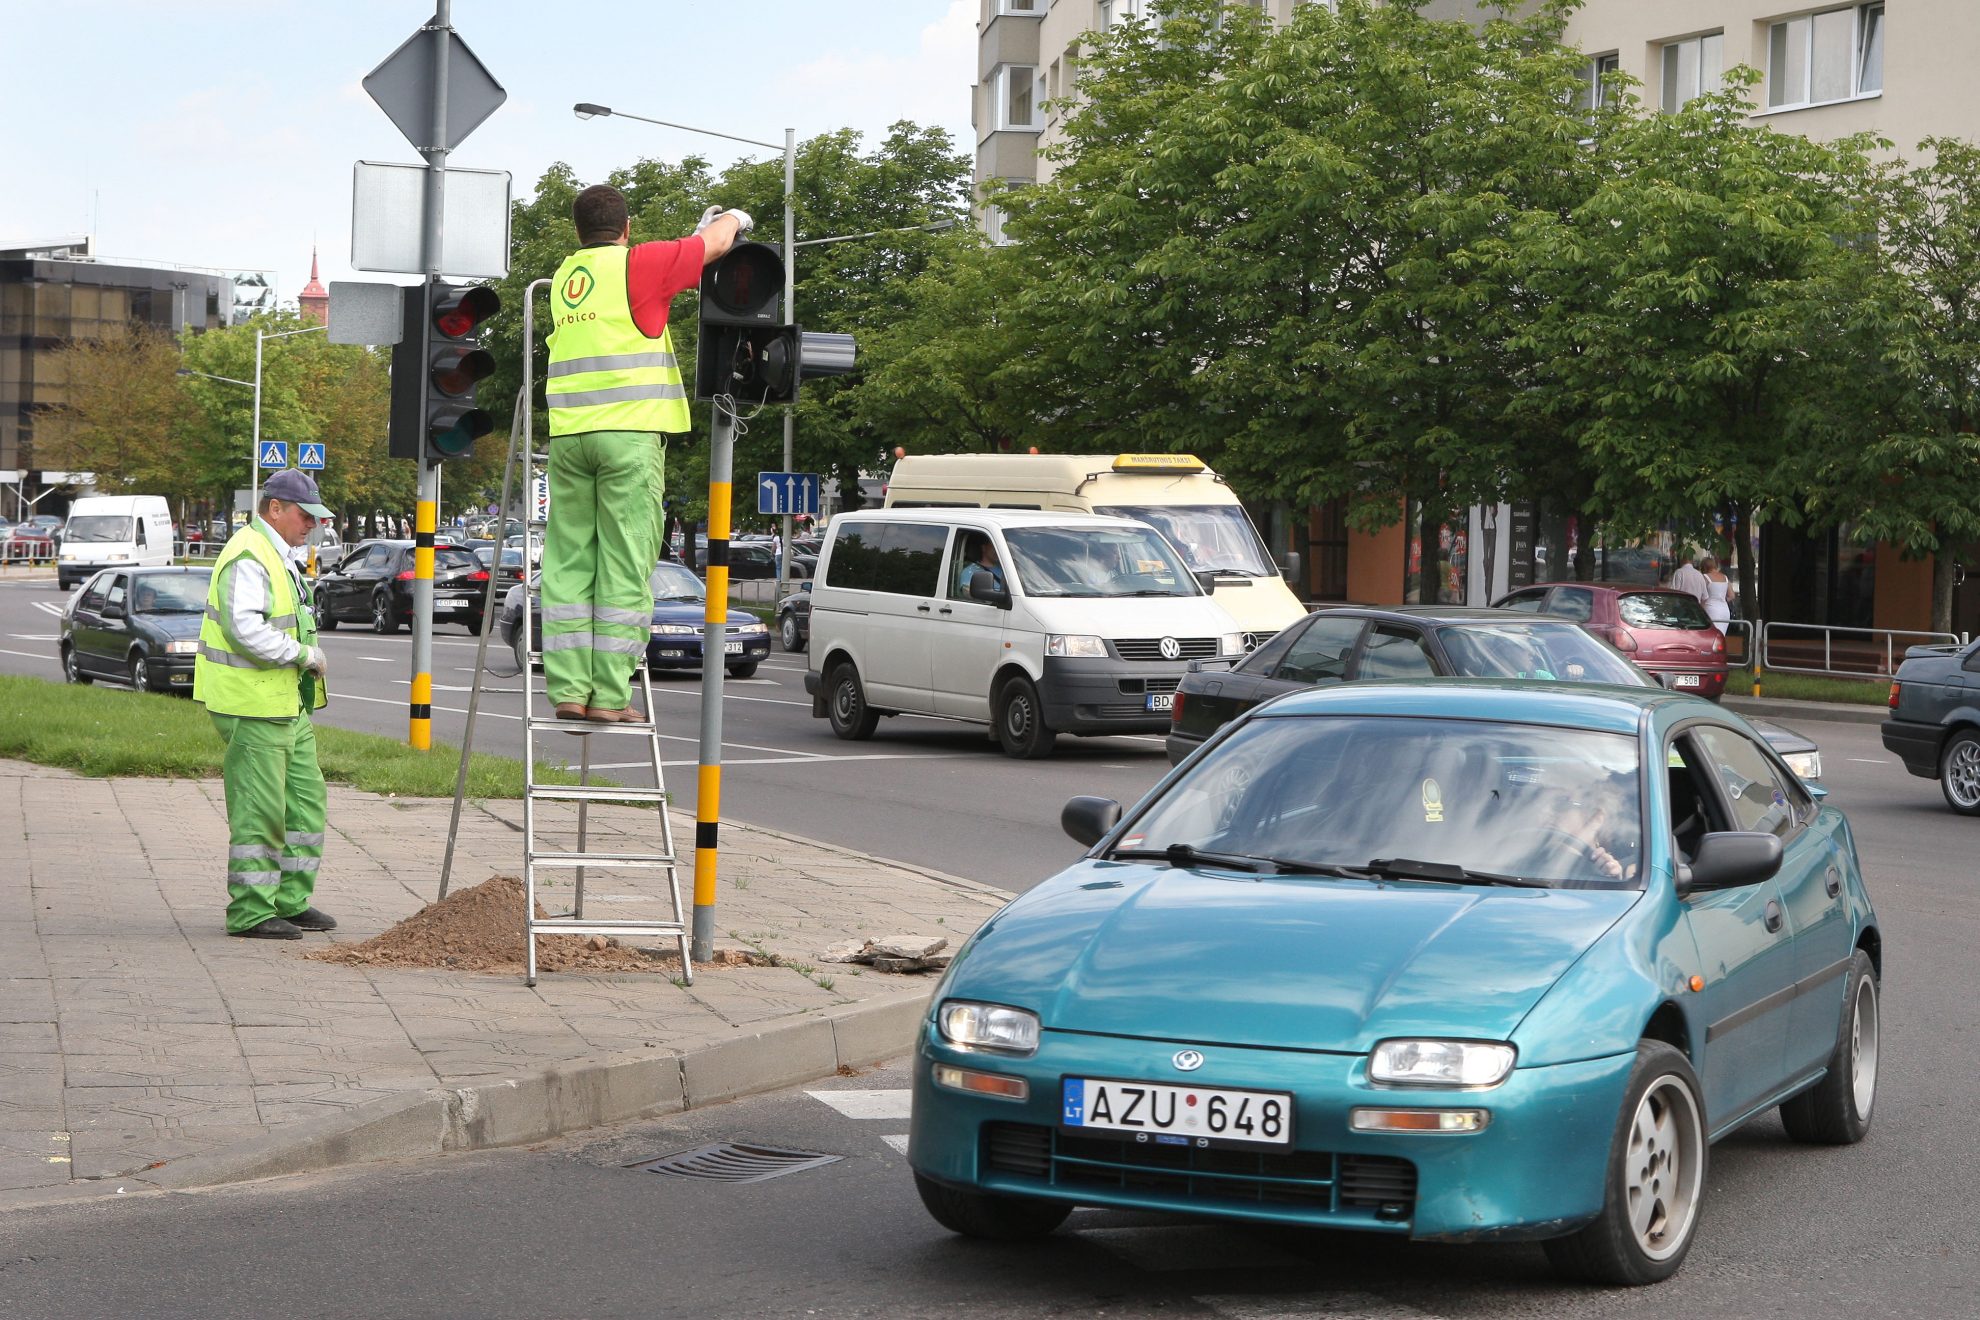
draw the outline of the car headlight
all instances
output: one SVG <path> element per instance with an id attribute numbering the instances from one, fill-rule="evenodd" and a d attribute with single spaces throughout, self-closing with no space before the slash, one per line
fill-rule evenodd
<path id="1" fill-rule="evenodd" d="M 698 635 L 702 630 L 696 626 L 685 624 L 670 624 L 653 624 L 651 631 L 652 635 L 667 636 L 685 636 Z"/>
<path id="2" fill-rule="evenodd" d="M 967 1048 L 992 1050 L 1017 1054 L 1030 1054 L 1036 1050 L 1039 1037 L 1039 1019 L 1029 1011 L 1004 1006 L 966 1001 L 950 1001 L 942 1005 L 938 1015 L 938 1024 L 944 1038 L 953 1044 Z"/>
<path id="3" fill-rule="evenodd" d="M 1369 1077 L 1374 1083 L 1386 1085 L 1481 1089 L 1495 1086 L 1504 1081 L 1516 1060 L 1516 1051 L 1511 1044 L 1437 1039 L 1393 1039 L 1378 1043 L 1369 1057 Z"/>
<path id="4" fill-rule="evenodd" d="M 1246 652 L 1245 633 L 1234 633 L 1223 634 L 1220 640 L 1220 655 L 1241 655 Z"/>
<path id="5" fill-rule="evenodd" d="M 769 627 L 760 620 L 755 620 L 741 623 L 736 626 L 736 631 L 747 634 L 767 633 Z"/>
<path id="6" fill-rule="evenodd" d="M 197 654 L 200 645 L 197 640 L 188 639 L 170 641 L 165 646 L 165 651 L 169 654 Z"/>
<path id="7" fill-rule="evenodd" d="M 1054 657 L 1105 658 L 1107 653 L 1103 639 L 1098 636 L 1047 634 L 1045 654 Z"/>
<path id="8" fill-rule="evenodd" d="M 1800 778 L 1808 781 L 1819 780 L 1821 776 L 1821 763 L 1819 751 L 1784 754 L 1782 758 L 1787 766 Z"/>

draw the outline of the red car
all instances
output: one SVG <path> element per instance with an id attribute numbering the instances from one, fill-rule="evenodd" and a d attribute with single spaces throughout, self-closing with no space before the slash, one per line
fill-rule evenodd
<path id="1" fill-rule="evenodd" d="M 1667 687 L 1717 700 L 1723 695 L 1727 673 L 1725 641 L 1696 598 L 1681 590 L 1620 584 L 1558 583 L 1522 588 L 1493 602 L 1493 607 L 1572 619 L 1611 645 Z"/>

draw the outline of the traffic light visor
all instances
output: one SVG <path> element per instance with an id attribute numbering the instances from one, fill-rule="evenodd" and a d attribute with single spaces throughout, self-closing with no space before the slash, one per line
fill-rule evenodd
<path id="1" fill-rule="evenodd" d="M 500 296 L 491 288 L 484 286 L 457 288 L 436 285 L 432 314 L 432 324 L 438 333 L 449 339 L 459 339 L 473 334 L 479 325 L 500 309 Z"/>

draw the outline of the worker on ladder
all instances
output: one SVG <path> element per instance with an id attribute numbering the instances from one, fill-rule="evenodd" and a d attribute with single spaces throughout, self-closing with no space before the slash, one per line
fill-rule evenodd
<path id="1" fill-rule="evenodd" d="M 699 284 L 702 267 L 721 257 L 754 223 L 746 212 L 710 207 L 692 236 L 632 246 L 625 196 L 607 184 L 581 190 L 572 206 L 579 247 L 558 269 L 551 290 L 553 320 L 546 385 L 551 441 L 548 467 L 551 519 L 545 533 L 541 580 L 545 687 L 559 719 L 638 723 L 647 717 L 631 707 L 630 678 L 648 642 L 653 606 L 650 576 L 660 553 L 663 515 L 665 435 L 691 429 L 689 404 L 666 321 L 672 297 Z"/>

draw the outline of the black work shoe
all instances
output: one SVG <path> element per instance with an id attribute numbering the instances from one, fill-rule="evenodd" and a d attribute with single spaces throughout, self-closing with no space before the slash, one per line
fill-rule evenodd
<path id="1" fill-rule="evenodd" d="M 288 920 L 278 917 L 272 917 L 255 926 L 236 931 L 229 931 L 230 935 L 247 938 L 270 939 L 300 939 L 303 933 L 302 929 Z"/>
<path id="2" fill-rule="evenodd" d="M 323 932 L 335 929 L 337 925 L 336 919 L 312 906 L 286 918 L 287 923 L 301 931 L 316 932 Z"/>

